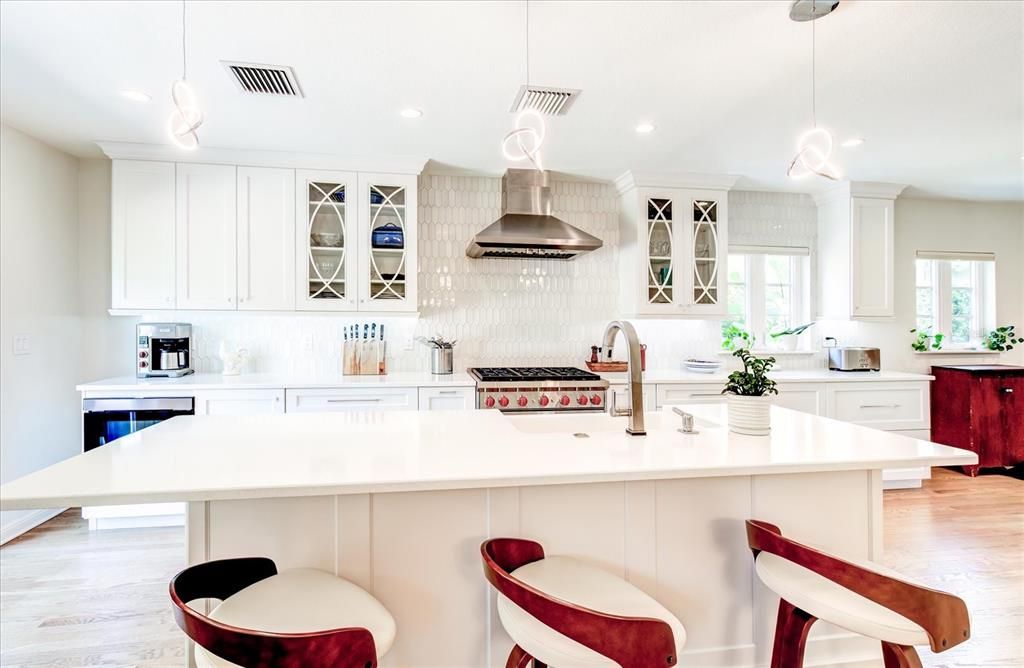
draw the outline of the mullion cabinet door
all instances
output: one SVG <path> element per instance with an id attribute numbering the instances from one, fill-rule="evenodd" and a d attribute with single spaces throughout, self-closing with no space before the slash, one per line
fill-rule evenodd
<path id="1" fill-rule="evenodd" d="M 727 200 L 722 192 L 689 190 L 683 205 L 686 223 L 685 248 L 687 275 L 681 282 L 685 287 L 685 295 L 679 300 L 686 313 L 714 316 L 727 314 L 727 264 L 728 250 L 727 227 Z"/>
<path id="2" fill-rule="evenodd" d="M 295 226 L 296 309 L 314 311 L 357 311 L 358 223 L 359 200 L 356 174 L 348 172 L 297 170 L 295 192 L 296 207 Z"/>
<path id="3" fill-rule="evenodd" d="M 405 175 L 359 173 L 359 230 L 360 258 L 358 283 L 359 287 L 359 310 L 373 312 L 415 312 L 417 308 L 416 280 L 417 276 L 417 177 Z"/>
<path id="4" fill-rule="evenodd" d="M 638 301 L 642 313 L 652 315 L 674 315 L 678 313 L 679 285 L 679 273 L 681 255 L 679 225 L 677 216 L 679 211 L 679 198 L 672 192 L 641 188 L 638 204 L 640 208 L 638 244 L 640 272 Z"/>

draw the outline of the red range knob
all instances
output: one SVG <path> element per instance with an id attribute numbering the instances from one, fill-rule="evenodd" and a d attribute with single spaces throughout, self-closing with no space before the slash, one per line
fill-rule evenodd
<path id="1" fill-rule="evenodd" d="M 520 396 L 517 401 L 517 402 L 520 407 L 524 407 L 528 405 L 528 400 L 526 396 Z"/>
<path id="2" fill-rule="evenodd" d="M 140 361 L 139 363 L 139 367 L 142 368 L 146 368 L 148 365 L 148 363 L 144 361 Z"/>
<path id="3" fill-rule="evenodd" d="M 587 405 L 588 403 L 588 398 L 584 395 L 580 395 L 577 400 L 580 405 Z"/>
<path id="4" fill-rule="evenodd" d="M 570 399 L 567 395 L 563 395 L 560 399 L 560 404 L 564 406 L 568 406 L 569 405 L 571 400 Z"/>
<path id="5" fill-rule="evenodd" d="M 495 404 L 495 400 L 494 397 L 488 396 L 484 401 L 485 406 L 488 408 L 493 408 Z"/>
<path id="6" fill-rule="evenodd" d="M 601 404 L 602 400 L 600 395 L 594 394 L 590 399 L 591 404 L 595 405 L 596 406 Z"/>
<path id="7" fill-rule="evenodd" d="M 550 398 L 546 395 L 542 395 L 539 400 L 539 404 L 542 406 L 546 407 L 550 402 Z"/>
<path id="8" fill-rule="evenodd" d="M 509 401 L 508 397 L 504 396 L 503 396 L 499 398 L 499 403 L 501 407 L 506 407 L 509 405 Z"/>
<path id="9" fill-rule="evenodd" d="M 146 351 L 140 351 L 139 354 L 139 358 L 144 358 L 148 357 L 148 352 Z"/>

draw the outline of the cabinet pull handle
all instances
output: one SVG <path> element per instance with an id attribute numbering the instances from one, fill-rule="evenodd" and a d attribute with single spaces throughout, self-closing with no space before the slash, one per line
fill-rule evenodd
<path id="1" fill-rule="evenodd" d="M 899 408 L 900 404 L 869 404 L 865 405 L 860 405 L 860 409 L 879 408 Z"/>
<path id="2" fill-rule="evenodd" d="M 1011 388 L 1002 388 L 1004 393 L 1013 393 L 1015 389 Z"/>
<path id="3" fill-rule="evenodd" d="M 326 403 L 350 403 L 354 402 L 367 403 L 379 403 L 381 400 L 381 398 L 331 398 L 326 400 Z"/>
<path id="4" fill-rule="evenodd" d="M 437 394 L 444 395 L 455 395 L 459 394 L 459 390 L 440 390 Z"/>
<path id="5" fill-rule="evenodd" d="M 699 393 L 695 394 L 691 394 L 689 398 L 723 398 L 723 395 L 718 393 Z"/>

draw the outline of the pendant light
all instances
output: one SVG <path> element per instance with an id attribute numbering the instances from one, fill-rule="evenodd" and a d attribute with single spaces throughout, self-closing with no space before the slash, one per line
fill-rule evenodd
<path id="1" fill-rule="evenodd" d="M 200 127 L 204 119 L 191 86 L 187 82 L 186 21 L 186 1 L 182 0 L 182 77 L 173 83 L 171 89 L 171 96 L 175 109 L 171 114 L 168 124 L 168 128 L 172 141 L 179 147 L 186 150 L 193 150 L 198 147 L 199 141 L 196 130 Z"/>
<path id="2" fill-rule="evenodd" d="M 543 170 L 540 150 L 546 134 L 546 127 L 543 117 L 540 112 L 532 108 L 526 108 L 519 112 L 514 121 L 515 129 L 506 134 L 501 143 L 501 150 L 505 158 L 511 161 L 529 160 L 532 165 L 539 171 Z M 528 89 L 530 82 L 529 33 L 529 0 L 525 1 L 526 28 L 525 35 L 526 85 Z"/>
<path id="3" fill-rule="evenodd" d="M 830 180 L 836 180 L 840 177 L 839 170 L 828 160 L 833 150 L 834 141 L 830 131 L 817 126 L 816 119 L 816 56 L 815 21 L 831 12 L 839 4 L 830 0 L 796 0 L 793 4 L 790 16 L 795 21 L 810 21 L 812 36 L 812 75 L 811 79 L 812 99 L 811 110 L 812 114 L 812 127 L 799 136 L 797 143 L 797 153 L 790 163 L 787 172 L 789 178 L 798 179 L 813 175 L 817 175 Z M 809 9 L 798 15 L 797 8 L 806 8 L 809 4 Z"/>

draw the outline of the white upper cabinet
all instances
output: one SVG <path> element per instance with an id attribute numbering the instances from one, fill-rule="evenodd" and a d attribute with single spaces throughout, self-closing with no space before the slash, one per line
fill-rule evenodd
<path id="1" fill-rule="evenodd" d="M 178 309 L 205 309 L 230 310 L 236 307 L 236 167 L 228 165 L 190 164 L 179 163 L 177 167 L 176 198 L 176 300 Z"/>
<path id="2" fill-rule="evenodd" d="M 237 306 L 239 310 L 262 310 L 289 311 L 295 309 L 295 214 L 295 170 L 257 167 L 237 167 Z"/>
<path id="3" fill-rule="evenodd" d="M 295 175 L 295 261 L 295 302 L 297 310 L 336 311 L 353 311 L 357 309 L 357 293 L 358 220 L 359 198 L 355 195 L 358 189 L 356 173 L 348 172 L 298 170 Z"/>
<path id="4" fill-rule="evenodd" d="M 679 179 L 641 177 L 628 173 L 616 181 L 622 200 L 620 224 L 620 253 L 624 280 L 620 282 L 620 308 L 625 315 L 638 316 L 710 318 L 726 316 L 727 311 L 728 204 L 727 195 L 733 179 L 729 177 L 708 177 L 693 180 L 716 187 L 695 187 L 679 185 Z"/>
<path id="5" fill-rule="evenodd" d="M 358 181 L 359 259 L 359 311 L 415 312 L 417 308 L 416 278 L 417 274 L 417 177 L 404 175 L 360 173 Z"/>
<path id="6" fill-rule="evenodd" d="M 894 317 L 894 201 L 905 186 L 891 184 L 846 182 L 833 190 L 817 197 L 818 211 L 818 284 L 820 292 L 818 309 L 820 317 L 846 319 L 885 319 Z"/>
<path id="7" fill-rule="evenodd" d="M 175 164 L 167 162 L 116 160 L 112 164 L 112 225 L 111 232 L 112 308 L 149 309 L 175 309 Z"/>

